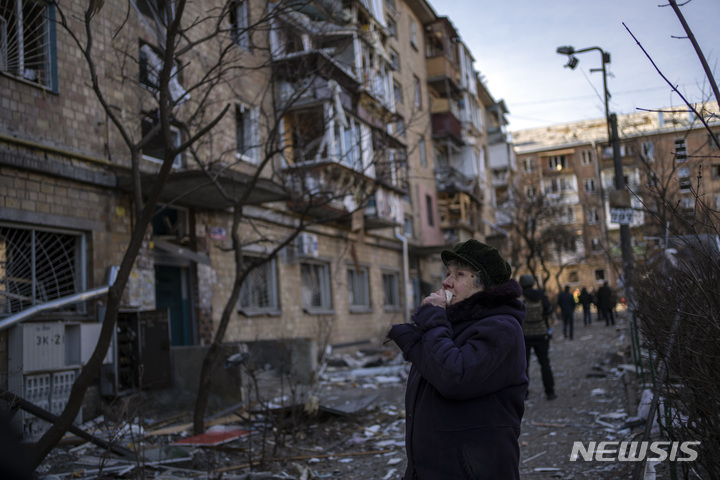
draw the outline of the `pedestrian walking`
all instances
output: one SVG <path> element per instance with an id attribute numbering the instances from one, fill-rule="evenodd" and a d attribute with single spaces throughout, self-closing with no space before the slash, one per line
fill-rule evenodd
<path id="1" fill-rule="evenodd" d="M 606 326 L 614 325 L 615 323 L 613 311 L 614 306 L 612 289 L 611 290 L 607 281 L 606 280 L 598 290 L 596 304 L 598 309 L 599 315 L 605 320 Z"/>
<path id="2" fill-rule="evenodd" d="M 469 240 L 441 253 L 441 258 L 448 270 L 440 291 L 429 294 L 413 314 L 413 323 L 393 325 L 388 334 L 411 364 L 406 391 L 406 451 L 408 462 L 403 479 L 455 480 L 465 478 L 519 479 L 519 434 L 528 384 L 522 327 L 526 311 L 519 298 L 522 292 L 517 282 L 510 278 L 511 268 L 495 248 L 474 240 Z"/>
<path id="3" fill-rule="evenodd" d="M 542 290 L 533 288 L 535 279 L 529 274 L 520 275 L 519 282 L 523 290 L 522 299 L 526 308 L 526 316 L 523 328 L 528 369 L 532 352 L 534 351 L 540 365 L 542 382 L 547 400 L 553 400 L 557 398 L 554 387 L 554 379 L 549 357 L 549 344 L 552 333 L 549 323 L 549 317 L 552 312 L 552 305 L 548 298 Z"/>
<path id="4" fill-rule="evenodd" d="M 563 325 L 563 333 L 565 338 L 569 338 L 571 341 L 574 337 L 574 312 L 577 304 L 573 295 L 570 291 L 570 287 L 566 285 L 563 291 L 558 294 L 557 303 L 560 309 Z"/>
<path id="5" fill-rule="evenodd" d="M 592 323 L 591 306 L 593 302 L 593 295 L 584 287 L 583 287 L 580 294 L 578 299 L 583 309 L 583 323 L 585 327 L 590 327 Z"/>

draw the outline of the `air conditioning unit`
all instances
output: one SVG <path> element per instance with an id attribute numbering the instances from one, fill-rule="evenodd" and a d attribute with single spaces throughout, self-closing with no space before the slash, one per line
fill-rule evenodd
<path id="1" fill-rule="evenodd" d="M 299 257 L 317 257 L 319 252 L 318 247 L 318 240 L 317 235 L 308 233 L 300 233 L 296 239 L 297 255 Z"/>
<path id="2" fill-rule="evenodd" d="M 8 341 L 8 390 L 55 415 L 61 413 L 68 401 L 71 387 L 82 366 L 87 362 L 97 342 L 101 327 L 101 323 L 28 322 L 16 326 L 9 330 Z M 13 417 L 13 426 L 18 430 L 23 432 L 23 442 L 36 442 L 50 427 L 49 423 L 23 411 Z M 81 421 L 82 409 L 75 421 Z M 109 353 L 105 360 L 109 360 Z"/>

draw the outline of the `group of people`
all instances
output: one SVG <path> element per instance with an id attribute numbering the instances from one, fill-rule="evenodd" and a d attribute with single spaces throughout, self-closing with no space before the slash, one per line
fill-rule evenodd
<path id="1" fill-rule="evenodd" d="M 604 320 L 607 327 L 615 324 L 615 316 L 614 312 L 617 301 L 615 294 L 609 286 L 607 281 L 593 294 L 583 287 L 578 295 L 570 291 L 569 285 L 565 286 L 564 290 L 559 293 L 557 299 L 557 305 L 561 314 L 563 329 L 563 334 L 565 338 L 574 339 L 574 314 L 577 304 L 582 305 L 583 315 L 583 324 L 587 327 L 591 326 L 592 322 L 591 306 L 595 304 L 598 314 L 598 321 Z"/>
<path id="2" fill-rule="evenodd" d="M 546 398 L 550 400 L 557 398 L 548 352 L 552 332 L 549 320 L 554 307 L 542 290 L 534 288 L 533 276 L 523 274 L 517 281 L 511 277 L 511 268 L 496 248 L 475 240 L 469 240 L 442 251 L 441 257 L 447 271 L 440 290 L 429 294 L 412 314 L 412 323 L 393 324 L 387 337 L 395 343 L 411 366 L 406 389 L 406 444 L 407 464 L 403 480 L 448 480 L 519 479 L 519 434 L 528 391 L 528 366 L 533 349 L 539 361 Z M 571 296 L 573 313 L 577 302 L 567 286 L 557 301 L 571 306 L 564 293 Z M 595 297 L 598 308 L 603 288 L 609 289 L 606 282 Z M 572 338 L 572 323 L 568 332 Z"/>

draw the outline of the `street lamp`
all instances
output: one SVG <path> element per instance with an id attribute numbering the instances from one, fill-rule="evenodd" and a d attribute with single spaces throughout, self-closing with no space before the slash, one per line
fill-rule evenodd
<path id="1" fill-rule="evenodd" d="M 625 192 L 624 207 L 630 208 L 630 201 L 629 192 L 626 191 L 622 165 L 616 115 L 609 112 L 609 102 L 610 94 L 607 87 L 607 75 L 606 66 L 611 60 L 610 54 L 599 47 L 595 46 L 576 50 L 573 46 L 561 46 L 556 49 L 557 54 L 568 55 L 568 63 L 564 66 L 573 70 L 579 62 L 575 55 L 586 52 L 596 50 L 601 53 L 602 65 L 600 69 L 590 69 L 590 72 L 601 71 L 603 75 L 604 105 L 608 132 L 608 137 L 613 149 L 615 180 L 615 187 L 617 192 Z M 633 265 L 631 240 L 628 222 L 622 222 L 620 226 L 620 235 L 623 264 L 623 270 L 625 293 L 629 306 L 632 298 L 632 283 Z"/>

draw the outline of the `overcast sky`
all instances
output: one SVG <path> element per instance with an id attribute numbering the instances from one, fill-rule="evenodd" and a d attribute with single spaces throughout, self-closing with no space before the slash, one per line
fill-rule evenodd
<path id="1" fill-rule="evenodd" d="M 575 71 L 564 67 L 569 57 L 555 53 L 558 46 L 571 44 L 576 50 L 598 46 L 612 56 L 608 67 L 608 89 L 611 94 L 610 111 L 620 114 L 631 113 L 638 108 L 656 109 L 681 105 L 682 101 L 662 78 L 637 42 L 644 48 L 662 73 L 691 101 L 701 101 L 711 94 L 700 62 L 689 40 L 685 36 L 682 25 L 670 6 L 660 7 L 667 0 L 429 0 L 438 15 L 448 16 L 475 58 L 475 66 L 486 78 L 486 83 L 495 100 L 504 99 L 509 109 L 509 130 L 514 131 L 567 122 L 604 117 L 602 72 L 589 72 L 601 68 L 601 52 L 594 50 L 577 55 L 579 63 Z M 680 9 L 699 43 L 716 80 L 720 80 L 720 0 L 691 0 Z"/>

